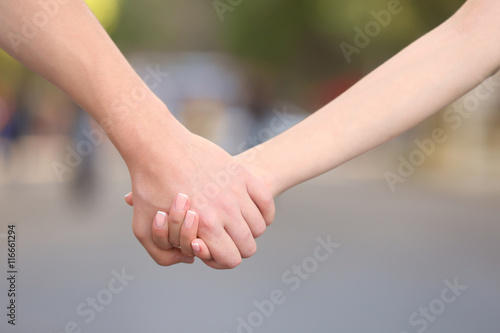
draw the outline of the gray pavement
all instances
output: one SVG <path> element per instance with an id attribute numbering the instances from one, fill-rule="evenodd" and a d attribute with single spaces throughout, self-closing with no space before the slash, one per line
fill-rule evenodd
<path id="1" fill-rule="evenodd" d="M 258 253 L 235 270 L 217 271 L 204 267 L 202 263 L 161 268 L 151 260 L 132 234 L 130 226 L 132 211 L 122 200 L 129 187 L 128 181 L 100 181 L 90 196 L 80 197 L 63 185 L 45 184 L 5 184 L 0 187 L 0 234 L 5 233 L 9 224 L 16 224 L 18 236 L 17 323 L 15 327 L 7 324 L 7 279 L 2 277 L 0 284 L 0 332 L 50 333 L 73 332 L 173 332 L 350 332 L 408 332 L 498 333 L 500 329 L 499 305 L 500 291 L 500 229 L 498 195 L 478 196 L 463 196 L 420 190 L 408 186 L 392 194 L 382 180 L 351 180 L 335 176 L 335 172 L 290 190 L 277 200 L 278 215 L 274 223 L 258 241 Z M 3 239 L 0 248 L 1 276 L 6 276 L 6 243 Z M 329 241 L 339 245 L 326 246 Z"/>

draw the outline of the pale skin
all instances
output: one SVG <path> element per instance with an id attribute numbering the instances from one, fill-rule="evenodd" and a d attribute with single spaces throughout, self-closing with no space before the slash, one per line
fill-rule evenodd
<path id="1" fill-rule="evenodd" d="M 235 157 L 266 183 L 271 192 L 275 196 L 296 185 L 332 169 L 399 135 L 445 107 L 500 70 L 500 0 L 468 0 L 459 11 L 444 23 L 410 45 L 364 78 L 342 95 L 297 125 L 274 138 Z M 191 242 L 183 241 L 182 251 L 187 254 L 192 253 L 192 245 L 197 244 L 201 249 L 195 254 L 206 261 L 212 257 L 203 239 L 195 238 L 194 231 L 183 229 L 179 237 L 193 237 Z M 158 237 L 167 237 L 168 225 Z M 126 198 L 128 203 L 132 205 L 132 195 Z"/>
<path id="2" fill-rule="evenodd" d="M 134 71 L 86 5 L 83 0 L 54 0 L 47 21 L 37 21 L 36 17 L 46 12 L 38 0 L 0 0 L 0 47 L 29 68 L 44 77 L 65 92 L 101 125 L 125 161 L 130 173 L 135 200 L 132 228 L 135 235 L 155 261 L 162 266 L 181 262 L 192 263 L 194 257 L 184 255 L 175 245 L 181 245 L 177 237 L 162 242 L 155 238 L 151 228 L 151 222 L 158 212 L 170 206 L 178 192 L 183 192 L 196 200 L 188 204 L 197 212 L 197 235 L 203 238 L 214 259 L 206 263 L 215 268 L 233 268 L 256 251 L 255 237 L 260 236 L 274 219 L 274 204 L 272 194 L 261 179 L 255 176 L 240 162 L 212 143 L 189 132 L 171 115 L 168 109 L 152 92 Z M 213 175 L 227 174 L 224 185 L 211 192 L 206 192 L 207 184 L 213 184 Z M 176 230 L 176 222 L 171 220 L 172 230 Z M 211 204 L 204 204 L 207 198 Z"/>
<path id="3" fill-rule="evenodd" d="M 0 0 L 0 46 L 31 69 L 45 77 L 67 93 L 102 125 L 130 168 L 135 204 L 133 222 L 134 233 L 158 264 L 167 265 L 179 262 L 192 262 L 190 246 L 180 240 L 184 231 L 181 218 L 186 209 L 192 209 L 197 215 L 189 233 L 198 228 L 200 255 L 213 268 L 233 268 L 241 262 L 241 258 L 250 256 L 257 250 L 253 237 L 259 237 L 275 216 L 272 197 L 297 184 L 325 172 L 386 141 L 413 126 L 457 98 L 498 69 L 499 50 L 498 23 L 499 5 L 496 0 L 468 0 L 460 11 L 442 25 L 414 43 L 362 80 L 346 93 L 320 110 L 305 121 L 272 140 L 233 159 L 216 146 L 190 133 L 178 123 L 135 73 L 82 1 L 76 0 L 60 5 L 57 14 L 33 36 L 14 42 L 8 33 L 23 36 L 23 16 L 32 17 L 40 10 L 37 0 L 14 1 Z M 175 195 L 181 191 L 194 198 L 179 211 L 168 214 L 168 236 L 155 234 L 151 227 L 151 219 L 161 220 L 157 212 L 173 204 Z M 201 205 L 198 195 L 203 192 L 204 186 L 213 182 L 211 176 L 227 169 L 235 160 L 238 164 L 237 173 L 230 175 L 228 184 L 210 199 L 210 205 Z M 135 102 L 123 109 L 120 102 L 129 99 L 135 95 Z M 198 167 L 200 159 L 204 162 L 202 168 Z M 182 247 L 182 252 L 171 244 Z"/>

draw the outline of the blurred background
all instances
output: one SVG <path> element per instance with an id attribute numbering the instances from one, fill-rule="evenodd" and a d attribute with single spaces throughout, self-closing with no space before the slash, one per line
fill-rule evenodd
<path id="1" fill-rule="evenodd" d="M 122 201 L 130 186 L 128 172 L 118 153 L 106 139 L 93 142 L 88 135 L 99 127 L 64 94 L 0 51 L 0 253 L 6 263 L 6 225 L 17 224 L 19 269 L 18 326 L 9 326 L 2 312 L 1 332 L 78 332 L 65 326 L 74 321 L 82 332 L 339 332 L 499 332 L 498 301 L 500 295 L 499 240 L 500 156 L 500 95 L 496 84 L 478 86 L 489 97 L 480 101 L 474 91 L 398 138 L 318 178 L 294 188 L 277 199 L 277 220 L 258 242 L 259 252 L 233 271 L 208 270 L 201 264 L 158 268 L 134 238 L 130 226 L 132 211 Z M 296 115 L 288 128 L 336 97 L 411 42 L 441 23 L 463 4 L 463 0 L 401 1 L 401 12 L 392 15 L 389 23 L 381 24 L 373 14 L 388 9 L 389 0 L 318 0 L 234 1 L 172 0 L 168 1 L 95 0 L 86 1 L 141 77 L 155 78 L 147 83 L 188 129 L 207 138 L 234 154 L 279 134 L 268 129 L 277 111 Z M 315 262 L 306 277 L 295 272 L 292 266 L 311 262 L 319 238 L 329 237 L 341 245 L 325 262 Z M 444 309 L 437 307 L 444 288 L 455 279 L 468 288 Z M 122 269 L 135 278 L 109 300 L 108 283 Z M 435 129 L 443 129 L 448 139 L 429 152 L 416 143 L 428 140 Z M 285 300 L 270 313 L 254 304 L 269 300 L 274 289 L 283 291 Z M 60 167 L 85 142 L 92 143 L 89 152 L 64 173 Z M 364 47 L 356 47 L 354 39 L 358 28 L 363 32 L 373 21 L 378 28 Z M 80 303 L 90 310 L 89 297 L 99 301 L 93 317 L 76 311 Z M 400 176 L 401 164 L 412 164 L 410 173 L 391 185 L 390 174 Z M 2 277 L 0 302 L 7 304 L 7 281 Z M 285 276 L 299 277 L 300 287 L 294 292 Z M 434 314 L 426 318 L 418 311 L 434 303 Z M 346 55 L 346 43 L 358 49 Z"/>

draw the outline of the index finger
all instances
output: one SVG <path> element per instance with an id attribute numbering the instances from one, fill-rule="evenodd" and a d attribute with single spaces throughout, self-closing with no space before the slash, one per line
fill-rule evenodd
<path id="1" fill-rule="evenodd" d="M 153 219 L 145 213 L 141 212 L 139 208 L 134 208 L 133 223 L 133 230 L 136 237 L 156 263 L 162 266 L 169 266 L 178 263 L 193 263 L 195 258 L 184 256 L 180 250 L 181 249 L 173 248 L 167 250 L 163 250 L 156 245 L 153 240 L 151 228 L 151 223 L 154 223 Z"/>

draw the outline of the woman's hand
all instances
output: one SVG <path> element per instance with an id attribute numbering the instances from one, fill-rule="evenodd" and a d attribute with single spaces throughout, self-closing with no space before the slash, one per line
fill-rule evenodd
<path id="1" fill-rule="evenodd" d="M 189 132 L 180 126 L 171 126 L 175 122 L 171 121 L 163 123 L 159 121 L 149 126 L 150 130 L 147 137 L 138 136 L 136 145 L 128 148 L 125 157 L 131 173 L 134 205 L 133 232 L 154 260 L 161 265 L 168 265 L 187 260 L 188 256 L 179 257 L 177 251 L 175 257 L 170 246 L 181 246 L 182 212 L 190 206 L 192 211 L 196 212 L 198 219 L 198 237 L 203 239 L 213 258 L 208 264 L 215 268 L 234 268 L 245 258 L 252 256 L 256 250 L 255 238 L 261 235 L 274 218 L 275 209 L 272 195 L 262 180 L 252 175 L 245 166 L 214 144 Z M 158 211 L 163 211 L 166 207 L 170 207 L 168 226 L 168 244 L 159 245 L 154 241 L 151 223 Z M 190 203 L 186 197 L 176 195 L 183 192 L 191 199 Z"/>
<path id="2" fill-rule="evenodd" d="M 152 241 L 155 245 L 147 244 L 151 248 L 170 249 L 179 246 L 183 254 L 188 257 L 195 255 L 204 261 L 204 263 L 213 268 L 230 268 L 226 261 L 214 260 L 210 249 L 204 240 L 207 233 L 197 229 L 200 224 L 200 218 L 196 207 L 202 208 L 201 215 L 204 219 L 206 214 L 216 210 L 216 201 L 211 201 L 210 192 L 192 193 L 196 194 L 194 199 L 187 195 L 179 193 L 169 207 L 166 223 L 162 228 L 160 237 L 153 223 Z M 274 204 L 272 200 L 276 186 L 273 173 L 257 165 L 254 152 L 250 150 L 227 161 L 225 153 L 221 154 L 226 162 L 226 167 L 208 183 L 207 189 L 224 189 L 230 184 L 224 185 L 231 177 L 237 177 L 240 172 L 245 172 L 244 176 L 253 181 L 248 188 L 261 195 L 264 207 L 262 211 L 265 225 L 261 224 L 251 224 L 247 225 L 251 229 L 253 238 L 260 236 L 268 225 L 274 220 Z M 154 252 L 156 257 L 165 257 L 166 262 L 158 262 L 167 265 L 178 262 L 178 258 L 174 258 L 169 255 L 163 255 L 159 252 Z M 135 202 L 135 195 L 131 192 L 125 196 L 126 202 L 132 206 Z M 250 171 L 250 175 L 246 174 L 245 168 Z M 247 228 L 240 227 L 245 233 Z M 241 257 L 250 256 L 240 253 Z M 212 250 L 217 249 L 210 245 Z M 246 191 L 250 197 L 250 191 Z M 254 242 L 250 242 L 253 247 Z M 186 188 L 181 190 L 185 192 Z M 215 149 L 220 154 L 221 152 Z"/>
<path id="3" fill-rule="evenodd" d="M 175 201 L 170 209 L 170 214 L 165 212 L 158 211 L 151 225 L 152 231 L 152 238 L 156 246 L 164 250 L 171 250 L 173 256 L 180 251 L 187 257 L 192 257 L 197 256 L 205 262 L 208 266 L 219 269 L 219 265 L 214 260 L 205 242 L 197 237 L 199 221 L 199 218 L 195 211 L 189 210 L 191 201 L 185 194 L 178 193 L 176 200 L 180 197 L 186 198 L 187 202 L 184 208 L 179 211 L 175 208 Z M 178 223 L 181 225 L 180 236 L 180 249 L 171 245 L 169 239 L 169 223 Z M 132 191 L 125 196 L 126 203 L 133 207 L 133 198 Z M 193 263 L 193 258 L 187 258 L 182 262 Z"/>

